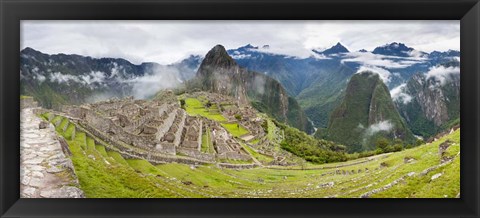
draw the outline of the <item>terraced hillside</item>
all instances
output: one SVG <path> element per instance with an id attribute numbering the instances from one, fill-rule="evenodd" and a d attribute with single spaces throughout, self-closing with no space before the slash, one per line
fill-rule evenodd
<path id="1" fill-rule="evenodd" d="M 122 154 L 64 117 L 56 116 L 50 120 L 56 127 L 56 131 L 67 140 L 72 154 L 72 161 L 82 189 L 88 198 L 178 198 L 191 197 L 195 198 L 226 197 L 268 198 L 272 197 L 313 198 L 328 197 L 349 198 L 366 197 L 431 198 L 458 197 L 460 188 L 460 129 L 453 131 L 434 142 L 398 152 L 386 154 L 344 162 L 319 165 L 308 164 L 304 166 L 276 167 L 263 167 L 241 170 L 225 169 L 212 164 L 194 165 L 173 163 L 154 165 L 140 158 L 125 159 Z M 48 119 L 49 115 L 44 113 L 43 118 Z"/>

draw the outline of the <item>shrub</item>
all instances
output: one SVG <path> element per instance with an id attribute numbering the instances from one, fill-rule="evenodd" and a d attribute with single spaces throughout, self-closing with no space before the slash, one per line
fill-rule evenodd
<path id="1" fill-rule="evenodd" d="M 425 141 L 421 139 L 417 139 L 415 143 L 415 146 L 419 146 L 423 144 L 424 142 Z"/>
<path id="2" fill-rule="evenodd" d="M 378 139 L 377 138 L 376 144 L 376 148 L 379 149 L 383 150 L 384 151 L 386 150 L 388 145 L 389 145 L 389 143 L 388 139 L 387 139 L 383 137 Z"/>
<path id="3" fill-rule="evenodd" d="M 204 105 L 208 108 L 210 108 L 212 105 L 211 101 L 206 101 L 208 102 Z"/>
<path id="4" fill-rule="evenodd" d="M 180 99 L 180 104 L 182 109 L 185 109 L 185 103 L 186 105 L 185 99 Z"/>

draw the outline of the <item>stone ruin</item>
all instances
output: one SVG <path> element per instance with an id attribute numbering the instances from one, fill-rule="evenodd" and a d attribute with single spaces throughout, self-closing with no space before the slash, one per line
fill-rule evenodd
<path id="1" fill-rule="evenodd" d="M 77 106 L 70 105 L 62 107 L 62 112 L 82 126 L 86 129 L 99 134 L 94 134 L 99 138 L 114 145 L 120 144 L 130 146 L 134 149 L 139 149 L 148 153 L 148 158 L 152 154 L 169 155 L 165 162 L 176 161 L 172 157 L 186 156 L 204 162 L 219 162 L 226 159 L 235 160 L 252 161 L 252 157 L 243 148 L 219 123 L 205 118 L 189 116 L 186 111 L 180 108 L 177 101 L 170 101 L 164 102 L 157 100 L 148 101 L 142 100 L 135 100 L 131 97 L 124 99 L 112 99 L 105 101 Z M 210 131 L 210 139 L 215 151 L 207 153 L 202 152 L 202 136 L 208 132 L 205 131 Z"/>

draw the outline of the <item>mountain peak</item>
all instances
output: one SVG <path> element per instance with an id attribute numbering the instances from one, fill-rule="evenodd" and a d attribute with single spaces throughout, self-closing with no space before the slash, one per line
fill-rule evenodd
<path id="1" fill-rule="evenodd" d="M 410 47 L 407 47 L 405 44 L 396 42 L 393 42 L 389 44 L 388 43 L 382 46 L 380 46 L 374 49 L 372 53 L 377 54 L 395 56 L 399 56 L 406 57 L 410 56 L 410 53 L 415 50 L 414 49 Z"/>
<path id="2" fill-rule="evenodd" d="M 30 47 L 27 47 L 25 48 L 20 51 L 20 53 L 25 54 L 42 54 L 41 52 L 34 49 Z"/>
<path id="3" fill-rule="evenodd" d="M 324 55 L 328 55 L 342 53 L 348 53 L 349 51 L 348 49 L 339 42 L 338 43 L 330 48 L 323 51 L 324 52 L 320 52 L 313 50 L 316 52 Z"/>
<path id="4" fill-rule="evenodd" d="M 226 68 L 237 65 L 235 61 L 229 56 L 224 46 L 223 46 L 219 44 L 212 48 L 206 55 L 201 65 L 204 66 L 214 65 L 216 67 Z"/>
<path id="5" fill-rule="evenodd" d="M 241 51 L 246 51 L 252 49 L 256 49 L 260 48 L 258 46 L 254 46 L 250 44 L 248 44 L 237 48 L 236 50 Z"/>
<path id="6" fill-rule="evenodd" d="M 387 87 L 382 81 L 377 73 L 366 70 L 355 74 L 351 78 L 348 83 L 343 101 L 333 110 L 330 116 L 330 122 L 325 135 L 327 140 L 331 140 L 345 145 L 351 151 L 375 150 L 374 143 L 380 137 L 384 137 L 390 140 L 398 138 L 408 142 L 413 142 L 414 136 L 406 126 L 395 107 Z"/>

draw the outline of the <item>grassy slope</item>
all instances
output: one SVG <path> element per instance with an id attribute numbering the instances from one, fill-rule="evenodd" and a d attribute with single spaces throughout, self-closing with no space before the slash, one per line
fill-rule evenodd
<path id="1" fill-rule="evenodd" d="M 117 153 L 107 152 L 108 157 L 104 157 L 95 149 L 99 146 L 86 146 L 85 141 L 92 142 L 84 134 L 77 130 L 75 140 L 67 140 L 73 154 L 72 158 L 81 187 L 88 197 L 98 198 L 109 197 L 133 197 L 144 198 L 153 197 L 157 198 L 168 197 L 325 197 L 329 196 L 342 197 L 357 197 L 369 191 L 380 188 L 414 171 L 416 175 L 412 177 L 407 177 L 404 181 L 385 190 L 372 195 L 369 197 L 454 197 L 459 193 L 460 187 L 459 161 L 460 141 L 460 130 L 446 136 L 435 142 L 399 152 L 345 162 L 319 165 L 306 165 L 311 170 L 295 170 L 259 168 L 244 170 L 237 170 L 221 169 L 214 166 L 201 166 L 193 168 L 187 165 L 174 163 L 155 166 L 143 160 L 125 160 Z M 448 139 L 453 141 L 453 145 L 447 149 L 447 155 L 455 157 L 451 163 L 430 172 L 423 176 L 418 175 L 425 169 L 439 165 L 438 145 Z M 356 174 L 344 175 L 330 174 L 337 169 L 348 171 L 355 170 Z M 62 135 L 71 135 L 72 128 L 68 127 L 66 132 L 57 128 L 58 133 Z M 414 163 L 404 163 L 404 157 L 415 158 Z M 439 178 L 431 181 L 430 177 L 438 173 L 443 173 Z M 334 182 L 332 187 L 321 186 L 330 182 Z M 379 167 L 383 162 L 388 167 Z M 68 122 L 61 122 L 67 126 Z M 369 171 L 365 172 L 366 167 Z"/>
<path id="2" fill-rule="evenodd" d="M 201 116 L 206 118 L 212 120 L 220 122 L 223 127 L 231 134 L 236 137 L 240 137 L 241 136 L 249 133 L 248 130 L 241 126 L 237 126 L 237 123 L 226 123 L 227 119 L 219 112 L 218 113 L 218 108 L 214 105 L 207 109 L 205 108 L 204 103 L 198 99 L 194 98 L 185 98 L 185 109 L 188 114 L 192 116 Z"/>

